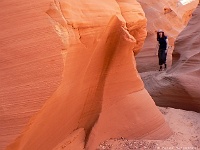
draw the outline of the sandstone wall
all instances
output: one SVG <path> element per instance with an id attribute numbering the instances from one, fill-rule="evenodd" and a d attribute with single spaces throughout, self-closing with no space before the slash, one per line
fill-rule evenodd
<path id="1" fill-rule="evenodd" d="M 200 10 L 200 6 L 199 4 L 194 12 L 191 19 L 188 24 L 186 28 L 180 33 L 175 42 L 175 47 L 173 55 L 174 57 L 172 68 L 162 73 L 155 73 L 154 75 L 146 74 L 142 74 L 145 84 L 146 82 L 146 87 L 155 101 L 157 105 L 161 106 L 170 107 L 200 112 L 200 97 L 199 88 L 200 80 L 199 82 L 200 68 L 200 50 L 199 46 L 200 44 L 199 40 L 200 26 L 199 22 L 200 16 L 199 14 Z"/>
<path id="2" fill-rule="evenodd" d="M 25 70 L 34 69 L 27 81 L 37 82 L 39 80 L 44 81 L 47 77 L 50 83 L 54 83 L 46 97 L 42 94 L 47 91 L 39 89 L 41 98 L 39 102 L 34 100 L 39 99 L 39 94 L 34 95 L 34 99 L 26 98 L 14 99 L 19 93 L 11 96 L 11 100 L 5 100 L 3 105 L 7 107 L 14 104 L 22 103 L 26 105 L 28 101 L 32 100 L 36 105 L 30 104 L 28 108 L 23 108 L 16 106 L 17 111 L 9 108 L 7 111 L 2 110 L 3 113 L 8 112 L 14 119 L 7 121 L 13 126 L 1 128 L 5 131 L 2 137 L 4 144 L 13 141 L 8 135 L 8 131 L 13 138 L 19 133 L 14 129 L 16 125 L 19 130 L 27 124 L 22 133 L 7 149 L 33 150 L 56 149 L 64 148 L 67 149 L 82 149 L 86 144 L 86 149 L 95 149 L 101 141 L 111 138 L 117 138 L 123 136 L 130 139 L 164 139 L 170 136 L 171 132 L 162 115 L 145 89 L 142 81 L 137 71 L 134 57 L 140 50 L 146 37 L 146 19 L 143 10 L 137 1 L 127 0 L 115 0 L 95 2 L 93 0 L 71 1 L 60 0 L 58 1 L 40 1 L 39 3 L 32 1 L 25 3 L 18 1 L 20 6 L 13 8 L 14 17 L 11 20 L 15 18 L 15 11 L 22 10 L 21 15 L 22 19 L 17 18 L 15 24 L 9 23 L 10 27 L 14 27 L 23 20 L 26 23 L 21 26 L 21 30 L 13 30 L 13 34 L 19 31 L 18 38 L 9 35 L 10 41 L 22 38 L 21 32 L 25 34 L 25 40 L 18 42 L 13 47 L 19 46 L 17 54 L 13 55 L 13 57 L 20 53 L 30 61 L 35 54 L 37 65 L 33 64 L 25 67 Z M 44 65 L 38 60 L 42 60 L 50 55 L 58 59 L 54 64 L 46 63 L 51 66 L 45 72 L 45 68 L 39 68 Z M 8 74 L 20 85 L 25 79 L 26 72 L 20 71 L 21 80 L 11 76 L 16 73 L 12 72 L 3 74 L 2 79 Z M 27 43 L 28 48 L 23 51 L 20 48 L 24 48 L 23 41 L 28 39 L 31 35 L 37 34 L 29 40 L 34 43 Z M 17 115 L 22 118 L 23 124 L 18 120 L 15 114 L 23 111 L 23 115 Z M 30 114 L 24 120 L 27 111 L 37 111 L 36 115 Z M 24 15 L 27 6 L 30 16 Z M 33 91 L 38 86 L 33 86 L 29 91 Z M 6 84 L 5 82 L 4 86 L 8 85 L 12 87 L 12 83 Z M 7 6 L 8 2 L 4 1 L 3 5 Z M 25 62 L 19 57 L 17 61 Z M 5 52 L 11 53 L 8 47 Z M 47 76 L 40 75 L 44 71 Z M 3 40 L 7 37 L 6 31 Z M 2 119 L 3 125 L 7 122 Z M 34 21 L 39 24 L 32 25 Z M 39 78 L 35 77 L 37 71 Z M 25 20 L 30 17 L 30 22 Z M 1 116 L 6 119 L 6 114 Z M 33 116 L 29 122 L 26 121 Z M 31 18 L 36 20 L 31 22 Z M 34 49 L 29 49 L 32 45 Z M 14 70 L 16 66 L 11 66 Z M 13 70 L 8 67 L 8 71 Z M 25 53 L 29 50 L 30 54 Z M 24 95 L 22 88 L 21 94 Z M 55 81 L 52 76 L 56 78 Z"/>
<path id="3" fill-rule="evenodd" d="M 138 71 L 141 72 L 154 71 L 159 69 L 158 61 L 158 57 L 156 54 L 157 48 L 158 50 L 156 36 L 156 32 L 158 29 L 162 29 L 168 37 L 169 41 L 170 48 L 168 50 L 167 61 L 168 67 L 170 67 L 172 63 L 172 54 L 174 46 L 174 42 L 178 35 L 184 28 L 187 24 L 192 15 L 192 13 L 198 4 L 198 0 L 196 0 L 186 5 L 182 5 L 178 0 L 157 0 L 148 0 L 150 1 L 139 0 L 140 3 L 144 11 L 147 18 L 147 37 L 145 41 L 144 45 L 141 51 L 137 56 L 136 58 Z"/>
<path id="4" fill-rule="evenodd" d="M 63 68 L 63 61 L 61 53 L 62 45 L 60 38 L 58 37 L 49 21 L 49 17 L 45 12 L 49 7 L 49 1 L 42 0 L 37 2 L 31 0 L 27 1 L 21 0 L 12 0 L 8 1 L 0 1 L 0 50 L 0 103 L 0 149 L 2 150 L 21 133 L 22 128 L 26 125 L 31 116 L 35 114 L 40 109 L 44 103 L 53 93 L 58 87 L 61 81 Z"/>

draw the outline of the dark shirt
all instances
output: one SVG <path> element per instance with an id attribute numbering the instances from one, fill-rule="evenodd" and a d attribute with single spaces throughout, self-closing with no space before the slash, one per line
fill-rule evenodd
<path id="1" fill-rule="evenodd" d="M 167 36 L 163 36 L 165 37 L 159 38 L 156 40 L 158 41 L 160 45 L 159 44 L 159 49 L 161 49 L 166 50 L 167 48 L 167 41 L 166 43 Z"/>

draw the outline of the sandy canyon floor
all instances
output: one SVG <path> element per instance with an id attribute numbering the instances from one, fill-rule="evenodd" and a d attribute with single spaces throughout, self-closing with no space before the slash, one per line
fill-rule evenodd
<path id="1" fill-rule="evenodd" d="M 188 111 L 180 109 L 176 109 L 168 107 L 158 107 L 161 112 L 166 120 L 173 131 L 173 135 L 169 138 L 165 140 L 128 140 L 123 137 L 122 137 L 118 139 L 110 139 L 105 141 L 99 145 L 98 150 L 129 150 L 133 149 L 142 150 L 200 150 L 200 113 L 199 113 L 192 111 Z M 160 74 L 160 75 L 165 74 L 165 71 L 157 72 L 159 71 L 152 71 L 148 72 L 145 72 L 140 74 L 144 81 L 145 83 L 144 77 Z"/>
<path id="2" fill-rule="evenodd" d="M 148 150 L 146 149 L 155 150 L 153 149 L 162 150 L 172 150 L 176 149 L 181 150 L 199 150 L 200 148 L 200 113 L 198 113 L 191 111 L 187 111 L 178 109 L 170 108 L 158 107 L 161 112 L 164 116 L 166 120 L 169 124 L 173 131 L 173 135 L 169 138 L 163 141 L 157 140 L 152 141 L 148 140 L 128 140 L 122 137 L 118 139 L 110 139 L 106 141 L 105 141 L 99 145 L 98 150 L 130 150 L 134 149 L 141 150 Z"/>

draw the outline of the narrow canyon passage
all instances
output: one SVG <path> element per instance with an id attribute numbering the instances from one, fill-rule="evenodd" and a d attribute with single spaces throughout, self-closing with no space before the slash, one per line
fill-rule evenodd
<path id="1" fill-rule="evenodd" d="M 178 108 L 199 112 L 199 92 L 198 88 L 200 71 L 199 70 L 199 19 L 199 5 L 197 0 L 185 5 L 177 5 L 177 1 L 166 0 L 162 1 L 152 0 L 148 1 L 142 0 L 103 0 L 99 1 L 89 0 L 74 1 L 70 0 L 43 0 L 37 1 L 12 0 L 8 1 L 0 1 L 0 16 L 1 20 L 0 29 L 1 56 L 0 57 L 0 150 L 56 150 L 60 149 L 87 150 L 94 150 L 106 140 L 112 139 L 133 140 L 157 140 L 166 145 L 174 144 L 173 137 L 180 138 L 181 134 L 189 134 L 189 129 L 197 131 L 191 134 L 190 138 L 184 137 L 190 146 L 198 147 L 199 122 L 197 118 L 199 113 L 189 113 L 173 109 Z M 170 56 L 168 71 L 158 72 L 157 56 L 155 55 L 155 34 L 158 29 L 165 30 L 176 55 L 176 64 Z M 180 126 L 181 120 L 188 127 L 185 133 L 181 129 L 179 133 L 174 134 L 176 127 Z M 177 123 L 173 126 L 173 122 L 178 118 Z M 157 107 L 156 105 L 165 107 L 169 106 L 173 108 Z M 170 136 L 169 143 L 165 142 Z M 178 142 L 179 146 L 184 143 Z M 169 54 L 173 52 L 171 48 Z"/>

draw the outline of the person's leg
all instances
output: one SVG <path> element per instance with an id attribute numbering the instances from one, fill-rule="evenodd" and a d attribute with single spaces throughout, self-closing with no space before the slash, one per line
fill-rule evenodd
<path id="1" fill-rule="evenodd" d="M 160 55 L 160 60 L 159 65 L 161 65 L 160 70 L 162 70 L 162 65 L 164 65 L 164 69 L 166 69 L 167 65 L 166 67 L 166 55 L 165 50 L 161 50 Z"/>
<path id="2" fill-rule="evenodd" d="M 162 51 L 160 49 L 158 53 L 159 63 L 159 67 L 160 65 L 159 71 L 163 70 L 162 69 Z"/>
<path id="3" fill-rule="evenodd" d="M 160 67 L 159 71 L 162 71 L 162 65 L 160 65 Z"/>
<path id="4" fill-rule="evenodd" d="M 166 70 L 167 68 L 166 60 L 167 54 L 168 53 L 164 53 L 163 60 L 165 68 Z"/>

